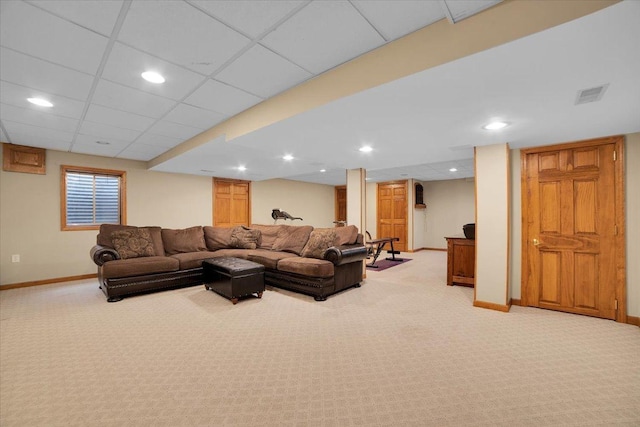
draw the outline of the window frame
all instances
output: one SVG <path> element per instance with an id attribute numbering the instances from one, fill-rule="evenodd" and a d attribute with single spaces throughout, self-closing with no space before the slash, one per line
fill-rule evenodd
<path id="1" fill-rule="evenodd" d="M 72 172 L 94 175 L 103 175 L 116 177 L 120 178 L 119 204 L 120 208 L 120 225 L 126 225 L 126 172 L 121 170 L 103 169 L 99 168 L 65 165 L 61 165 L 60 211 L 61 225 L 61 231 L 99 230 L 101 224 L 89 225 L 67 225 L 67 173 Z"/>

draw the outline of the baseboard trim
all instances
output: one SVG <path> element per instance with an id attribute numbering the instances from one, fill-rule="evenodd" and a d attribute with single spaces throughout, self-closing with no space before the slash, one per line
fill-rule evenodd
<path id="1" fill-rule="evenodd" d="M 640 327 L 640 317 L 632 316 L 627 315 L 627 319 L 626 323 Z"/>
<path id="2" fill-rule="evenodd" d="M 519 299 L 511 299 L 510 302 L 511 305 L 521 306 L 522 304 L 521 305 L 521 300 Z"/>
<path id="3" fill-rule="evenodd" d="M 509 312 L 511 305 L 512 304 L 507 304 L 503 305 L 489 302 L 479 301 L 478 302 L 477 300 L 473 302 L 473 306 L 481 308 L 489 309 L 504 312 Z"/>
<path id="4" fill-rule="evenodd" d="M 423 251 L 427 250 L 438 251 L 442 251 L 446 252 L 448 250 L 445 248 L 437 248 L 425 247 L 421 247 L 423 248 L 414 249 L 413 253 L 414 252 Z"/>
<path id="5" fill-rule="evenodd" d="M 35 281 L 24 282 L 5 285 L 0 286 L 0 290 L 5 290 L 44 285 L 64 282 L 71 281 L 84 280 L 86 279 L 97 278 L 97 274 L 86 274 L 84 275 L 80 275 L 63 277 L 47 279 Z"/>

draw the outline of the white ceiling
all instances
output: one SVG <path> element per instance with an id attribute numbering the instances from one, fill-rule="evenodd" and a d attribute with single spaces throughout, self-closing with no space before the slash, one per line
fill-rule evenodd
<path id="1" fill-rule="evenodd" d="M 13 143 L 66 151 L 147 161 L 226 119 L 270 97 L 379 46 L 446 17 L 453 23 L 499 2 L 494 0 L 402 1 L 357 0 L 347 1 L 146 1 L 142 0 L 38 1 L 1 0 L 0 5 L 0 139 Z M 345 168 L 365 167 L 373 182 L 410 177 L 426 181 L 473 176 L 473 146 L 508 141 L 513 148 L 640 131 L 640 55 L 636 45 L 640 37 L 640 1 L 626 1 L 567 24 L 347 97 L 227 142 L 221 137 L 156 166 L 153 170 L 250 179 L 287 178 L 334 185 L 345 183 Z M 607 83 L 609 87 L 601 102 L 574 106 L 576 91 Z M 168 79 L 164 85 L 153 85 L 138 77 L 146 69 L 156 69 Z M 483 131 L 480 127 L 493 118 L 502 118 L 512 125 L 499 133 Z M 44 96 L 55 105 L 48 110 L 26 103 L 26 97 Z M 367 142 L 375 150 L 363 155 L 356 149 Z M 283 163 L 282 154 L 294 154 L 295 160 Z M 241 164 L 249 168 L 244 173 L 236 170 Z"/>

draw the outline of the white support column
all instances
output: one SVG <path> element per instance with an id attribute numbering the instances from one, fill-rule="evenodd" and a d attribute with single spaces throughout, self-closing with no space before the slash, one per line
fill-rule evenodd
<path id="1" fill-rule="evenodd" d="M 365 169 L 353 169 L 351 170 L 347 170 L 347 221 L 348 225 L 355 225 L 358 229 L 360 233 L 364 234 L 366 229 L 366 173 Z"/>
<path id="2" fill-rule="evenodd" d="M 509 292 L 509 238 L 510 190 L 509 147 L 507 143 L 475 147 L 476 220 L 476 258 L 475 275 L 474 306 L 509 312 L 510 307 Z"/>

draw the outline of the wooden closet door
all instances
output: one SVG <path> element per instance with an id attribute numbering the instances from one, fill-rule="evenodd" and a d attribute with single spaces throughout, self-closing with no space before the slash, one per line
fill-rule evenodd
<path id="1" fill-rule="evenodd" d="M 526 261 L 524 278 L 523 299 L 526 305 L 611 319 L 615 319 L 621 298 L 617 293 L 619 257 L 624 258 L 624 253 L 620 254 L 616 244 L 619 224 L 616 223 L 617 183 L 616 177 L 617 147 L 622 145 L 607 138 L 599 144 L 592 141 L 586 144 L 577 143 L 571 146 L 545 147 L 543 151 L 527 150 L 523 153 L 525 180 L 523 187 L 523 208 L 527 220 L 525 244 Z"/>
<path id="2" fill-rule="evenodd" d="M 378 184 L 377 199 L 377 214 L 378 218 L 377 233 L 377 238 L 388 237 L 396 237 L 400 240 L 394 243 L 394 249 L 401 251 L 407 251 L 407 213 L 408 215 L 407 180 L 402 182 L 382 183 Z"/>
<path id="3" fill-rule="evenodd" d="M 213 222 L 214 226 L 228 227 L 232 227 L 240 225 L 250 225 L 250 182 L 246 181 L 226 180 L 214 178 L 214 193 Z"/>
<path id="4" fill-rule="evenodd" d="M 335 186 L 335 221 L 346 221 L 347 217 L 347 207 L 346 186 Z"/>

